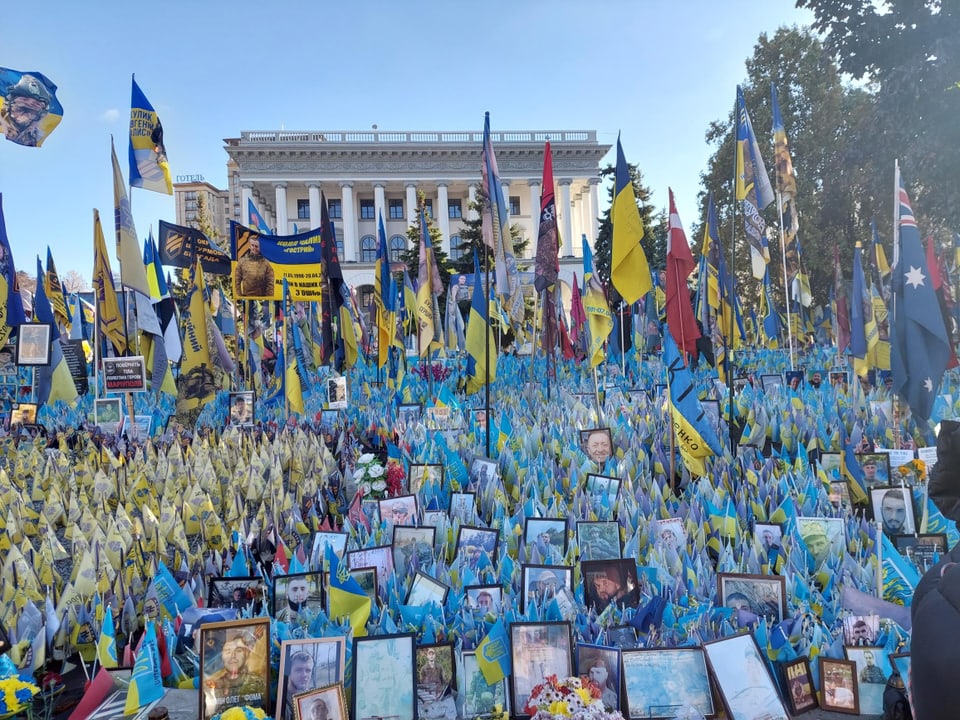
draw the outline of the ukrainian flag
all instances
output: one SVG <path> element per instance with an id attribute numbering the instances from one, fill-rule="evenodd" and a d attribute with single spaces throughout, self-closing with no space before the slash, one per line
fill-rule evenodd
<path id="1" fill-rule="evenodd" d="M 685 364 L 677 346 L 670 333 L 664 333 L 664 361 L 667 371 L 669 400 L 673 427 L 680 452 L 685 464 L 692 474 L 702 476 L 706 475 L 705 458 L 715 454 L 722 454 L 722 449 L 718 438 L 698 399 L 689 370 Z"/>
<path id="2" fill-rule="evenodd" d="M 363 590 L 355 578 L 351 576 L 345 567 L 341 568 L 339 561 L 330 544 L 326 544 L 326 557 L 329 573 L 329 614 L 331 619 L 348 617 L 355 637 L 362 637 L 366 635 L 366 623 L 369 617 L 371 608 L 371 599 Z"/>
<path id="3" fill-rule="evenodd" d="M 468 376 L 466 390 L 468 394 L 476 392 L 483 387 L 486 382 L 492 383 L 496 379 L 497 355 L 495 340 L 487 313 L 487 306 L 476 254 L 474 258 L 475 277 L 469 323 L 467 328 L 466 347 L 468 355 L 467 368 Z M 488 364 L 488 346 L 490 351 Z"/>
<path id="4" fill-rule="evenodd" d="M 617 160 L 615 176 L 615 187 L 611 217 L 613 228 L 611 268 L 611 282 L 626 302 L 631 305 L 653 288 L 648 262 L 640 242 L 644 235 L 644 229 L 637 205 L 634 189 L 618 133 L 617 146 Z"/>

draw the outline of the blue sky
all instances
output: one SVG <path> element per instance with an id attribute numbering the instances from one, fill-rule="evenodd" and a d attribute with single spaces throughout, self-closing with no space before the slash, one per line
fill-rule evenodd
<path id="1" fill-rule="evenodd" d="M 703 138 L 709 123 L 729 114 L 759 33 L 773 34 L 780 25 L 809 24 L 812 14 L 795 9 L 793 0 L 495 0 L 484 2 L 457 0 L 355 0 L 348 2 L 173 1 L 162 3 L 56 0 L 43 4 L 43 20 L 29 2 L 5 7 L 0 67 L 40 71 L 57 84 L 65 117 L 41 148 L 28 148 L 0 139 L 0 187 L 8 234 L 18 268 L 34 272 L 36 256 L 50 247 L 61 275 L 75 269 L 89 281 L 92 270 L 92 208 L 99 208 L 109 249 L 114 247 L 110 138 L 113 134 L 125 176 L 132 72 L 162 119 L 172 174 L 200 174 L 217 187 L 226 187 L 226 159 L 222 140 L 248 130 L 360 130 L 375 124 L 382 130 L 481 130 L 487 109 L 494 130 L 593 129 L 602 143 L 614 144 L 619 130 L 628 161 L 639 165 L 658 209 L 666 205 L 668 187 L 673 187 L 685 229 L 694 226 L 699 178 L 712 151 Z M 131 205 L 140 238 L 161 219 L 175 221 L 173 198 L 134 188 Z"/>

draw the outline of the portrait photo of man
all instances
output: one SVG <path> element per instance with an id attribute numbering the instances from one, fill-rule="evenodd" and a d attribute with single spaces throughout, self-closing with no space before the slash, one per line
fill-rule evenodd
<path id="1" fill-rule="evenodd" d="M 602 469 L 613 456 L 613 446 L 610 428 L 595 428 L 580 431 L 580 436 L 581 448 L 585 455 Z"/>
<path id="2" fill-rule="evenodd" d="M 206 720 L 232 707 L 247 706 L 265 708 L 269 707 L 269 617 L 246 622 L 241 626 L 234 622 L 204 624 L 201 629 L 201 716 Z"/>
<path id="3" fill-rule="evenodd" d="M 248 239 L 245 252 L 238 259 L 234 273 L 234 280 L 235 296 L 239 298 L 273 298 L 275 293 L 275 281 L 273 265 L 261 254 L 260 237 L 255 234 L 251 234 Z"/>
<path id="4" fill-rule="evenodd" d="M 449 691 L 453 673 L 452 663 L 453 665 L 452 646 L 443 645 L 438 647 L 431 646 L 417 649 L 417 661 L 418 695 L 421 700 L 429 701 L 438 699 L 446 695 Z"/>
<path id="5" fill-rule="evenodd" d="M 901 534 L 912 534 L 915 530 L 912 499 L 909 489 L 895 488 L 872 488 L 871 495 L 875 518 L 881 520 L 883 532 L 889 536 Z"/>
<path id="6" fill-rule="evenodd" d="M 630 559 L 611 561 L 594 561 L 582 563 L 585 603 L 590 607 L 595 607 L 599 613 L 610 604 L 620 607 L 638 607 L 640 595 L 635 561 Z"/>
<path id="7" fill-rule="evenodd" d="M 275 576 L 274 605 L 275 619 L 280 622 L 293 623 L 306 623 L 313 619 L 318 611 L 322 609 L 322 575 L 318 573 L 306 573 L 304 574 L 282 575 Z"/>
<path id="8" fill-rule="evenodd" d="M 292 654 L 289 659 L 285 685 L 282 689 L 283 697 L 282 696 L 283 708 L 282 720 L 296 720 L 294 696 L 314 689 L 316 685 L 314 678 L 314 659 L 312 655 L 303 651 L 299 651 Z"/>
<path id="9" fill-rule="evenodd" d="M 7 70 L 4 74 L 9 83 L 2 95 L 0 106 L 0 129 L 7 140 L 29 147 L 40 147 L 47 136 L 59 122 L 62 115 L 62 109 L 55 96 L 56 86 L 39 73 L 24 73 L 13 82 L 13 76 L 20 74 Z"/>
<path id="10" fill-rule="evenodd" d="M 253 392 L 230 393 L 230 424 L 238 426 L 248 426 L 253 424 Z"/>
<path id="11" fill-rule="evenodd" d="M 289 640 L 282 642 L 276 717 L 280 720 L 297 720 L 296 710 L 299 705 L 301 718 L 309 718 L 312 704 L 321 697 L 326 701 L 327 720 L 335 720 L 340 707 L 337 696 L 331 698 L 317 694 L 315 689 L 335 690 L 335 684 L 343 681 L 345 646 L 343 638 L 325 638 L 323 639 Z"/>

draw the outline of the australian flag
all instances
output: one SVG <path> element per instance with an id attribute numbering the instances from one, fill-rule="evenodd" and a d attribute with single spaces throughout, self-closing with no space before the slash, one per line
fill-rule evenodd
<path id="1" fill-rule="evenodd" d="M 899 244 L 896 262 L 892 271 L 891 344 L 891 365 L 894 387 L 918 419 L 929 420 L 943 375 L 950 357 L 948 338 L 921 244 L 919 232 L 908 197 L 898 171 Z"/>

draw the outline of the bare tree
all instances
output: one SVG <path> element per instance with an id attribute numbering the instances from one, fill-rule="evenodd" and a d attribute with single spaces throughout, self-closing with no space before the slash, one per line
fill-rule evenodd
<path id="1" fill-rule="evenodd" d="M 70 270 L 60 279 L 65 293 L 81 292 L 89 290 L 90 286 L 85 277 L 75 270 Z"/>

